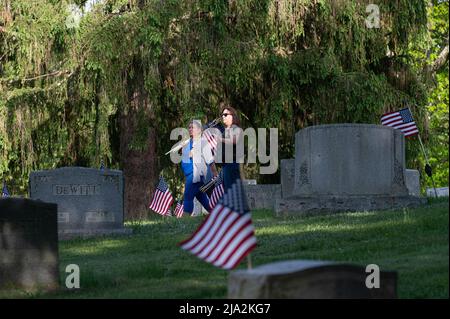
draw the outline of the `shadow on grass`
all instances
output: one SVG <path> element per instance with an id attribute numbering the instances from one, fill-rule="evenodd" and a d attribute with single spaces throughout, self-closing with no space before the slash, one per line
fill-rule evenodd
<path id="1" fill-rule="evenodd" d="M 382 270 L 400 270 L 399 283 L 400 297 L 448 297 L 448 202 L 439 202 L 421 208 L 402 211 L 348 213 L 325 216 L 275 218 L 272 211 L 255 211 L 253 217 L 259 246 L 252 252 L 252 261 L 255 266 L 281 260 L 301 259 L 342 261 L 363 265 L 370 263 L 379 264 Z M 65 266 L 72 263 L 79 265 L 81 273 L 80 278 L 82 289 L 76 292 L 62 290 L 52 293 L 41 293 L 24 297 L 45 298 L 225 298 L 228 272 L 214 267 L 181 249 L 177 244 L 191 235 L 200 224 L 204 217 L 179 219 L 155 219 L 127 225 L 135 230 L 133 235 L 60 242 L 60 261 L 61 283 L 63 287 L 66 277 Z M 245 261 L 237 269 L 246 268 Z"/>

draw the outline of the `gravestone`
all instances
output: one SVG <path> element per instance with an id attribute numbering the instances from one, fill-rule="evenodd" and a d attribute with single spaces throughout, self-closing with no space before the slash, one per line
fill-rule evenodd
<path id="1" fill-rule="evenodd" d="M 295 170 L 295 159 L 282 159 L 280 164 L 281 170 L 281 188 L 282 196 L 283 198 L 287 198 L 292 194 L 294 186 Z"/>
<path id="2" fill-rule="evenodd" d="M 353 298 L 357 299 L 378 298 L 397 298 L 397 274 L 393 272 L 380 271 L 379 288 L 367 288 L 366 283 L 367 274 L 365 267 L 354 265 L 320 261 L 293 260 L 272 263 L 260 266 L 247 270 L 238 270 L 230 273 L 228 283 L 228 298 L 235 299 L 332 299 Z"/>
<path id="3" fill-rule="evenodd" d="M 449 187 L 438 187 L 440 188 L 436 188 L 436 191 L 437 192 L 435 194 L 434 188 L 427 188 L 427 196 L 430 197 L 434 197 L 435 199 L 437 193 L 437 196 L 440 197 L 449 197 Z"/>
<path id="4" fill-rule="evenodd" d="M 244 185 L 245 194 L 246 194 L 249 207 L 251 210 L 256 209 L 269 209 L 273 210 L 275 208 L 275 204 L 276 200 L 281 199 L 281 184 L 258 184 L 256 185 Z"/>
<path id="5" fill-rule="evenodd" d="M 291 195 L 276 202 L 275 209 L 278 215 L 328 213 L 344 211 L 358 211 L 390 209 L 404 207 L 413 207 L 425 202 L 425 199 L 409 195 L 405 182 L 405 159 L 404 136 L 401 131 L 386 126 L 366 124 L 335 124 L 314 126 L 303 129 L 296 134 L 295 147 L 295 162 L 294 185 Z"/>
<path id="6" fill-rule="evenodd" d="M 124 187 L 122 172 L 118 170 L 100 169 L 77 167 L 66 167 L 53 170 L 31 172 L 29 180 L 30 198 L 58 204 L 58 232 L 60 240 L 76 237 L 86 237 L 109 234 L 127 234 L 132 231 L 123 227 L 124 217 Z"/>
<path id="7" fill-rule="evenodd" d="M 38 290 L 50 290 L 58 288 L 59 282 L 58 253 L 57 214 L 57 208 L 55 204 L 41 202 L 28 199 L 8 198 L 0 200 L 0 290 L 23 289 L 31 291 Z"/>
<path id="8" fill-rule="evenodd" d="M 409 195 L 419 197 L 420 195 L 420 175 L 418 170 L 409 169 L 405 169 L 405 183 L 408 190 Z"/>

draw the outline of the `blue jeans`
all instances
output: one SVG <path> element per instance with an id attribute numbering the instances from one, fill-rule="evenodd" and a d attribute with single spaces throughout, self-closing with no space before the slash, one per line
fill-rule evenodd
<path id="1" fill-rule="evenodd" d="M 191 214 L 193 212 L 194 204 L 194 198 L 197 198 L 204 208 L 210 213 L 209 199 L 206 194 L 200 191 L 199 189 L 203 184 L 204 177 L 202 177 L 201 181 L 196 183 L 192 183 L 193 174 L 189 174 L 186 178 L 183 204 L 184 208 L 184 212 Z"/>
<path id="2" fill-rule="evenodd" d="M 223 176 L 223 180 L 224 188 L 225 192 L 234 184 L 236 180 L 240 178 L 240 170 L 239 163 L 224 163 L 222 166 Z"/>

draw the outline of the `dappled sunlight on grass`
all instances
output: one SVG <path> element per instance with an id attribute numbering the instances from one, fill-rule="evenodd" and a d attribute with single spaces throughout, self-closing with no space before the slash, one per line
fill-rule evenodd
<path id="1" fill-rule="evenodd" d="M 377 263 L 381 269 L 398 270 L 400 279 L 399 297 L 448 297 L 448 202 L 438 202 L 421 208 L 379 212 L 356 212 L 331 215 L 276 217 L 274 211 L 260 210 L 252 212 L 258 244 L 251 257 L 254 266 L 285 260 L 326 260 L 360 264 Z M 61 282 L 65 279 L 64 266 L 72 262 L 80 266 L 82 289 L 75 293 L 62 290 L 52 294 L 20 295 L 24 298 L 220 298 L 226 298 L 228 272 L 210 265 L 181 249 L 177 244 L 190 236 L 206 217 L 178 219 L 153 216 L 150 220 L 125 223 L 135 231 L 131 236 L 101 238 L 60 242 L 60 264 Z M 247 269 L 245 259 L 237 269 Z"/>
<path id="2" fill-rule="evenodd" d="M 65 253 L 69 255 L 95 255 L 104 253 L 109 250 L 124 247 L 128 244 L 123 238 L 118 238 L 116 239 L 111 239 L 97 240 L 93 242 L 89 240 L 85 240 L 79 241 L 80 245 L 74 245 L 73 246 L 74 242 L 60 245 L 60 249 L 64 249 Z"/>
<path id="3" fill-rule="evenodd" d="M 256 231 L 258 235 L 275 235 L 273 234 L 291 235 L 314 232 L 318 232 L 339 233 L 349 231 L 361 231 L 359 232 L 368 231 L 389 227 L 393 227 L 409 225 L 416 223 L 412 218 L 399 220 L 390 220 L 376 221 L 364 224 L 362 222 L 355 223 L 347 219 L 336 220 L 336 223 L 324 223 L 316 222 L 311 224 L 309 220 L 306 218 L 301 221 L 297 220 L 297 223 L 290 222 L 277 226 L 270 226 L 272 225 L 263 226 L 256 222 Z"/>

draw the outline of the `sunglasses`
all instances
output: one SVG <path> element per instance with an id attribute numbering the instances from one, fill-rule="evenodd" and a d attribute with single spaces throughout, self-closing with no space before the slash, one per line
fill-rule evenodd
<path id="1" fill-rule="evenodd" d="M 224 113 L 223 112 L 222 117 L 227 117 L 229 115 L 233 115 L 230 113 Z"/>

